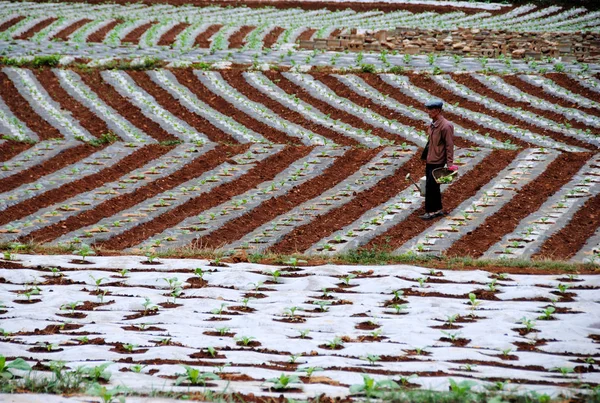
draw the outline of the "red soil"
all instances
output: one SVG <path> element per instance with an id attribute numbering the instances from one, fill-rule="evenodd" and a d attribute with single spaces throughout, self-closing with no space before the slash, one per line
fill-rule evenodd
<path id="1" fill-rule="evenodd" d="M 81 144 L 62 151 L 52 158 L 34 166 L 10 176 L 0 179 L 0 191 L 5 192 L 16 188 L 24 184 L 33 182 L 46 175 L 64 168 L 102 149 L 96 148 L 88 144 Z"/>
<path id="2" fill-rule="evenodd" d="M 600 226 L 600 194 L 588 199 L 584 204 L 573 216 L 571 220 L 565 227 L 550 237 L 542 246 L 539 252 L 533 255 L 534 258 L 541 257 L 557 260 L 565 260 L 574 256 L 585 244 L 588 238 L 591 237 Z"/>
<path id="3" fill-rule="evenodd" d="M 71 114 L 76 121 L 91 134 L 98 137 L 110 131 L 107 124 L 85 106 L 70 96 L 62 87 L 57 76 L 49 69 L 37 69 L 32 71 L 49 95 L 55 102 L 59 104 L 61 108 Z"/>
<path id="4" fill-rule="evenodd" d="M 268 49 L 272 47 L 277 41 L 279 37 L 285 30 L 284 28 L 280 27 L 274 27 L 264 38 L 263 43 L 263 47 Z"/>
<path id="5" fill-rule="evenodd" d="M 63 201 L 82 193 L 93 190 L 101 186 L 105 183 L 113 181 L 125 174 L 141 166 L 167 150 L 157 145 L 150 145 L 139 149 L 124 158 L 116 164 L 99 172 L 89 175 L 46 192 L 20 203 L 5 209 L 0 217 L 0 225 L 4 225 L 12 221 L 20 219 L 32 214 L 41 209 Z"/>
<path id="6" fill-rule="evenodd" d="M 173 27 L 163 34 L 158 42 L 158 46 L 168 46 L 174 43 L 177 36 L 183 31 L 191 25 L 189 23 L 181 22 Z"/>
<path id="7" fill-rule="evenodd" d="M 154 25 L 158 23 L 157 21 L 151 21 L 136 28 L 127 34 L 121 41 L 121 43 L 128 43 L 137 44 L 144 33 Z"/>
<path id="8" fill-rule="evenodd" d="M 413 176 L 422 171 L 422 164 L 419 150 L 414 156 L 396 171 L 394 175 L 383 179 L 372 188 L 359 193 L 347 203 L 332 210 L 328 213 L 318 217 L 309 223 L 296 228 L 270 249 L 272 253 L 290 254 L 296 252 L 303 252 L 315 243 L 352 223 L 367 211 L 387 201 L 408 187 L 405 177 L 408 172 Z"/>
<path id="9" fill-rule="evenodd" d="M 91 71 L 80 74 L 82 81 L 92 89 L 103 101 L 131 123 L 144 132 L 158 141 L 172 141 L 179 139 L 167 132 L 159 125 L 145 116 L 138 107 L 134 105 L 127 99 L 123 97 L 109 84 L 104 81 L 101 76 L 99 71 Z"/>
<path id="10" fill-rule="evenodd" d="M 221 29 L 223 25 L 219 24 L 215 24 L 210 26 L 196 37 L 194 45 L 201 48 L 210 48 L 211 43 L 210 38 L 217 32 Z"/>
<path id="11" fill-rule="evenodd" d="M 589 89 L 585 87 L 575 80 L 571 78 L 566 74 L 554 73 L 550 73 L 545 75 L 559 85 L 567 89 L 572 92 L 588 98 L 588 99 L 597 101 L 600 96 L 600 94 Z"/>
<path id="12" fill-rule="evenodd" d="M 41 118 L 32 108 L 26 99 L 22 97 L 12 82 L 4 72 L 0 71 L 0 80 L 2 84 L 0 91 L 3 100 L 15 116 L 19 119 L 24 122 L 27 127 L 37 134 L 41 141 L 53 138 L 63 138 L 62 134 L 54 127 L 50 125 L 47 121 Z"/>
<path id="13" fill-rule="evenodd" d="M 68 40 L 70 35 L 86 24 L 92 21 L 93 20 L 87 19 L 82 19 L 67 27 L 60 31 L 56 34 L 50 39 L 55 39 L 59 40 L 66 41 Z"/>
<path id="14" fill-rule="evenodd" d="M 351 9 L 355 11 L 367 11 L 378 10 L 386 12 L 405 10 L 415 13 L 432 12 L 441 13 L 441 14 L 461 11 L 469 15 L 481 12 L 482 9 L 466 7 L 457 7 L 444 5 L 428 4 L 415 4 L 379 2 L 344 2 L 328 1 L 310 2 L 289 0 L 195 0 L 190 2 L 190 0 L 143 0 L 141 3 L 149 5 L 155 4 L 186 5 L 193 5 L 198 7 L 202 7 L 219 5 L 225 7 L 229 6 L 254 8 L 273 7 L 280 9 L 301 8 L 306 10 L 327 9 L 333 11 Z M 496 15 L 506 13 L 514 8 L 512 5 L 498 10 L 485 10 L 492 15 Z M 106 0 L 74 0 L 75 3 L 84 2 L 90 4 L 103 4 Z M 116 0 L 115 3 L 123 5 L 130 4 L 129 0 Z M 46 2 L 41 0 L 40 3 Z"/>
<path id="15" fill-rule="evenodd" d="M 600 116 L 600 110 L 594 108 L 584 107 L 561 98 L 544 91 L 542 88 L 526 82 L 517 76 L 506 76 L 502 78 L 510 84 L 513 85 L 523 91 L 531 94 L 535 94 L 536 97 L 540 98 L 559 106 L 567 108 L 573 108 L 594 116 Z M 595 99 L 599 99 L 597 95 Z M 565 88 L 569 89 L 571 88 L 567 87 Z"/>
<path id="16" fill-rule="evenodd" d="M 177 77 L 179 83 L 185 86 L 202 101 L 223 114 L 230 117 L 236 121 L 257 133 L 261 134 L 267 139 L 275 143 L 300 145 L 303 143 L 298 139 L 256 120 L 211 91 L 202 84 L 194 74 L 192 70 L 173 70 L 173 74 Z"/>
<path id="17" fill-rule="evenodd" d="M 265 181 L 271 180 L 280 172 L 296 160 L 305 156 L 310 152 L 311 147 L 286 147 L 284 150 L 260 162 L 246 174 L 235 180 L 217 187 L 210 192 L 191 199 L 179 206 L 163 214 L 151 221 L 140 225 L 131 230 L 98 244 L 100 247 L 111 250 L 121 250 L 135 245 L 152 236 L 178 224 L 184 219 L 216 206 L 248 190 Z"/>
<path id="18" fill-rule="evenodd" d="M 42 242 L 51 240 L 82 227 L 94 224 L 104 218 L 129 208 L 161 193 L 172 189 L 179 185 L 212 169 L 226 161 L 231 156 L 245 151 L 248 146 L 240 146 L 236 148 L 228 146 L 218 146 L 213 150 L 197 158 L 179 170 L 168 176 L 152 182 L 138 189 L 133 193 L 124 194 L 103 202 L 95 208 L 70 217 L 60 222 L 31 233 L 24 239 Z M 170 149 L 166 147 L 161 147 L 157 157 Z"/>
<path id="19" fill-rule="evenodd" d="M 317 30 L 312 28 L 309 28 L 305 30 L 297 37 L 297 41 L 308 40 L 310 40 L 314 34 Z"/>
<path id="20" fill-rule="evenodd" d="M 233 49 L 242 48 L 245 44 L 245 39 L 248 34 L 256 28 L 255 26 L 249 26 L 245 25 L 240 27 L 240 29 L 231 35 L 229 39 L 229 44 L 228 48 Z"/>
<path id="21" fill-rule="evenodd" d="M 192 245 L 196 247 L 206 247 L 210 248 L 222 246 L 241 238 L 248 233 L 305 202 L 318 196 L 336 185 L 361 168 L 380 151 L 376 149 L 366 150 L 351 149 L 338 159 L 320 175 L 292 189 L 284 195 L 270 199 L 251 211 L 236 219 L 230 221 L 215 231 L 206 236 L 197 239 Z"/>
<path id="22" fill-rule="evenodd" d="M 287 120 L 299 125 L 308 130 L 328 138 L 341 145 L 348 145 L 355 146 L 359 144 L 358 142 L 337 132 L 309 120 L 299 113 L 287 108 L 277 101 L 272 99 L 259 91 L 249 84 L 239 72 L 233 72 L 223 71 L 221 74 L 231 85 L 251 100 L 256 102 L 261 103 L 281 117 Z"/>
<path id="23" fill-rule="evenodd" d="M 495 214 L 489 217 L 478 227 L 458 240 L 447 252 L 447 256 L 468 256 L 479 257 L 506 234 L 512 232 L 522 220 L 531 213 L 539 209 L 545 200 L 556 192 L 576 174 L 590 157 L 590 153 L 563 153 L 556 158 L 539 177 L 522 188 L 512 199 L 509 203 L 504 206 Z"/>
<path id="24" fill-rule="evenodd" d="M 504 105 L 511 107 L 517 107 L 534 113 L 561 124 L 567 120 L 574 128 L 587 129 L 586 126 L 576 121 L 570 120 L 556 112 L 546 111 L 535 107 L 528 103 L 514 100 L 506 96 L 500 94 L 488 88 L 478 81 L 466 75 L 454 75 L 453 78 L 458 82 L 468 87 L 472 90 L 480 94 L 495 100 Z M 553 138 L 566 144 L 575 145 L 573 142 L 578 141 L 554 131 L 550 131 Z M 535 91 L 529 94 L 537 97 L 542 90 L 539 88 Z M 534 130 L 539 133 L 542 132 L 542 128 Z M 503 78 L 508 84 L 507 76 L 504 76 Z M 524 126 L 523 124 L 519 123 L 519 126 Z"/>
<path id="25" fill-rule="evenodd" d="M 514 159 L 517 154 L 517 151 L 495 150 L 478 165 L 452 183 L 443 194 L 444 206 L 444 210 L 448 212 L 453 210 L 465 200 L 477 193 L 481 188 L 492 179 Z M 425 221 L 418 217 L 423 213 L 420 209 L 415 211 L 404 220 L 384 233 L 372 239 L 365 247 L 372 248 L 396 249 L 409 240 L 424 231 L 441 218 Z M 422 166 L 421 174 L 424 172 L 424 167 Z"/>
<path id="26" fill-rule="evenodd" d="M 38 23 L 25 32 L 18 36 L 14 37 L 14 39 L 21 40 L 25 40 L 29 39 L 35 35 L 37 33 L 56 21 L 59 18 L 53 17 L 46 19 Z"/>
<path id="27" fill-rule="evenodd" d="M 18 16 L 9 20 L 2 24 L 0 24 L 0 32 L 2 32 L 6 30 L 26 18 L 25 16 Z"/>
<path id="28" fill-rule="evenodd" d="M 0 162 L 5 162 L 11 159 L 30 148 L 31 146 L 30 144 L 17 142 L 13 141 L 6 141 L 0 145 Z M 0 192 L 5 191 L 0 185 Z"/>
<path id="29" fill-rule="evenodd" d="M 131 71 L 129 74 L 136 84 L 149 93 L 157 102 L 157 103 L 175 116 L 184 121 L 201 133 L 206 134 L 210 140 L 215 142 L 238 143 L 235 139 L 199 115 L 190 111 L 177 99 L 150 79 L 145 72 L 137 71 L 139 72 Z"/>
<path id="30" fill-rule="evenodd" d="M 119 24 L 123 23 L 123 20 L 118 19 L 111 22 L 105 26 L 98 30 L 90 34 L 87 39 L 87 42 L 103 42 L 109 32 L 115 28 Z"/>

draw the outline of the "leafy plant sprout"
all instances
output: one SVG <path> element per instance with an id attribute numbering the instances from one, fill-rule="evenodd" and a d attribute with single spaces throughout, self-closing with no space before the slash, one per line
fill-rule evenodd
<path id="1" fill-rule="evenodd" d="M 236 341 L 244 346 L 248 346 L 251 342 L 251 341 L 255 339 L 255 337 L 249 336 L 242 336 L 238 337 L 235 337 L 234 340 L 236 340 Z"/>
<path id="2" fill-rule="evenodd" d="M 552 314 L 556 311 L 555 307 L 551 306 L 549 306 L 542 311 L 542 315 L 537 319 L 544 320 L 552 320 L 553 318 Z"/>
<path id="3" fill-rule="evenodd" d="M 81 244 L 79 248 L 73 252 L 73 254 L 81 256 L 81 260 L 85 262 L 87 256 L 94 255 L 96 254 L 94 250 L 87 244 Z"/>
<path id="4" fill-rule="evenodd" d="M 309 367 L 305 368 L 299 368 L 298 367 L 297 372 L 305 372 L 307 377 L 310 378 L 314 372 L 321 371 L 323 371 L 323 368 L 319 367 Z"/>
<path id="5" fill-rule="evenodd" d="M 318 305 L 320 309 L 321 312 L 325 312 L 328 311 L 327 305 L 331 305 L 331 301 L 326 301 L 320 300 L 318 301 L 313 301 L 313 304 Z"/>
<path id="6" fill-rule="evenodd" d="M 408 308 L 408 304 L 395 304 L 389 306 L 395 310 L 395 314 L 400 314 L 400 313 Z"/>
<path id="7" fill-rule="evenodd" d="M 368 354 L 365 356 L 359 357 L 362 359 L 368 361 L 371 366 L 374 366 L 376 362 L 381 360 L 381 357 L 377 355 L 372 354 Z"/>
<path id="8" fill-rule="evenodd" d="M 217 315 L 219 315 L 219 318 L 222 314 L 224 309 L 226 308 L 227 304 L 223 303 L 222 303 L 219 308 L 215 308 L 211 310 L 211 313 Z"/>
<path id="9" fill-rule="evenodd" d="M 295 306 L 292 307 L 284 309 L 284 313 L 285 315 L 291 317 L 289 318 L 294 318 L 295 316 L 295 312 L 298 310 L 302 310 L 302 308 Z"/>
<path id="10" fill-rule="evenodd" d="M 520 323 L 525 326 L 526 330 L 529 331 L 533 330 L 536 322 L 533 320 L 525 318 L 527 317 L 522 317 L 524 318 L 521 318 Z"/>
<path id="11" fill-rule="evenodd" d="M 474 312 L 481 303 L 481 301 L 477 300 L 476 294 L 472 293 L 469 293 L 468 295 L 469 299 L 469 303 L 471 306 L 471 315 L 475 314 L 474 313 Z"/>
<path id="12" fill-rule="evenodd" d="M 300 335 L 298 336 L 303 339 L 307 338 L 310 331 L 309 329 L 305 329 L 303 330 L 299 330 Z"/>
<path id="13" fill-rule="evenodd" d="M 215 380 L 219 379 L 219 377 L 213 373 L 203 373 L 199 370 L 186 365 L 181 365 L 185 368 L 186 373 L 179 376 L 176 381 L 176 386 L 184 382 L 188 382 L 192 385 L 199 385 L 204 386 L 206 385 L 206 381 L 210 379 Z"/>
<path id="14" fill-rule="evenodd" d="M 340 337 L 336 336 L 334 339 L 325 343 L 330 349 L 335 349 L 339 347 L 343 346 L 343 341 Z"/>
<path id="15" fill-rule="evenodd" d="M 294 375 L 290 375 L 283 373 L 279 377 L 267 379 L 265 382 L 273 383 L 272 389 L 279 390 L 284 390 L 290 388 L 292 383 L 300 383 L 300 379 Z"/>
<path id="16" fill-rule="evenodd" d="M 220 327 L 222 328 L 217 328 L 216 330 L 219 334 L 219 335 L 223 336 L 229 332 L 230 330 L 230 328 L 228 327 Z"/>
<path id="17" fill-rule="evenodd" d="M 292 364 L 295 364 L 298 358 L 302 356 L 302 354 L 292 354 L 289 359 L 288 362 Z"/>
<path id="18" fill-rule="evenodd" d="M 353 278 L 358 277 L 354 274 L 351 273 L 346 276 L 341 278 L 342 282 L 346 285 L 348 286 L 350 282 Z"/>

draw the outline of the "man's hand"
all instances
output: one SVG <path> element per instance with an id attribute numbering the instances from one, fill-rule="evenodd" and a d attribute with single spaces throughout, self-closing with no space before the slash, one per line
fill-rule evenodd
<path id="1" fill-rule="evenodd" d="M 455 171 L 456 171 L 460 168 L 456 165 L 452 165 L 448 167 L 449 170 L 454 172 Z"/>

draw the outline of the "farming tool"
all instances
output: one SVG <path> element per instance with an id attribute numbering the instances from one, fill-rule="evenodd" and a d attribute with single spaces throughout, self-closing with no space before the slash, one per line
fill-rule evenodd
<path id="1" fill-rule="evenodd" d="M 413 184 L 417 189 L 422 196 L 424 196 L 424 193 L 420 186 L 413 180 L 410 173 L 408 173 L 405 178 L 407 181 L 411 181 Z"/>

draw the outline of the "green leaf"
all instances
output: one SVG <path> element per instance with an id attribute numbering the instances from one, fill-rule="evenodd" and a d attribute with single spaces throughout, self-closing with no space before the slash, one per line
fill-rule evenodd
<path id="1" fill-rule="evenodd" d="M 11 368 L 19 370 L 27 371 L 31 371 L 31 366 L 24 360 L 22 358 L 18 358 L 7 365 L 6 364 L 6 369 Z"/>

